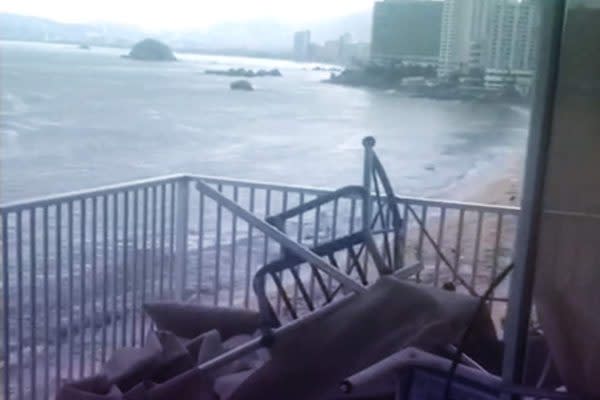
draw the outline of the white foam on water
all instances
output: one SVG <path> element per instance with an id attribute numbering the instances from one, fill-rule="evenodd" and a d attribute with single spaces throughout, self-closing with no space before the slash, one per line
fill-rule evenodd
<path id="1" fill-rule="evenodd" d="M 12 137 L 18 137 L 19 135 L 18 131 L 17 131 L 13 129 L 9 129 L 3 128 L 4 129 L 0 129 L 0 133 L 1 132 L 3 136 Z"/>
<path id="2" fill-rule="evenodd" d="M 30 107 L 19 97 L 10 92 L 3 92 L 1 98 L 2 107 L 0 107 L 0 115 L 5 116 L 14 116 L 21 115 L 29 111 Z"/>

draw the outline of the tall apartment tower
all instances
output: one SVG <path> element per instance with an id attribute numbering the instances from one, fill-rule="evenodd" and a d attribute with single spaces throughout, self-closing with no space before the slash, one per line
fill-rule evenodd
<path id="1" fill-rule="evenodd" d="M 383 0 L 374 3 L 372 19 L 371 46 L 371 61 L 380 64 L 385 64 L 401 62 L 435 64 L 438 60 L 440 48 L 440 34 L 443 4 L 439 1 L 427 0 Z"/>
<path id="2" fill-rule="evenodd" d="M 488 30 L 490 0 L 445 0 L 443 7 L 438 75 L 443 76 L 454 71 L 465 71 L 471 68 L 484 66 L 486 43 L 486 38 Z"/>
<path id="3" fill-rule="evenodd" d="M 307 61 L 310 56 L 310 45 L 311 33 L 308 29 L 304 31 L 299 31 L 294 34 L 293 51 L 294 58 L 299 61 Z"/>
<path id="4" fill-rule="evenodd" d="M 487 41 L 486 56 L 486 68 L 498 70 L 532 71 L 535 67 L 537 48 L 537 39 L 540 14 L 538 2 L 534 0 L 492 0 L 489 16 L 489 36 Z"/>

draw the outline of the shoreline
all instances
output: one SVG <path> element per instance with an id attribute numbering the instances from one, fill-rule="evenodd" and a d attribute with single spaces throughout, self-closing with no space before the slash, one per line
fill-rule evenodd
<path id="1" fill-rule="evenodd" d="M 514 158 L 506 163 L 506 167 L 495 176 L 487 179 L 485 183 L 481 185 L 471 191 L 464 194 L 464 201 L 483 203 L 493 205 L 497 205 L 518 207 L 520 206 L 524 166 L 524 157 L 520 156 Z M 467 182 L 467 188 L 470 182 Z"/>

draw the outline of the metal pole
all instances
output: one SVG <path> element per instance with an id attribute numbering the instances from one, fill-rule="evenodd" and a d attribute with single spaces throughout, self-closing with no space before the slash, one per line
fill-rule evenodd
<path id="1" fill-rule="evenodd" d="M 511 280 L 505 335 L 505 346 L 502 377 L 505 385 L 522 384 L 529 321 L 535 273 L 537 246 L 543 202 L 544 179 L 546 172 L 559 69 L 561 43 L 566 4 L 566 0 L 538 1 L 540 8 L 544 31 L 540 32 L 540 44 L 538 64 L 538 77 L 530 127 L 522 204 L 522 211 L 516 238 L 515 267 Z"/>
<path id="2" fill-rule="evenodd" d="M 185 286 L 186 274 L 187 242 L 188 224 L 189 182 L 189 178 L 182 178 L 176 182 L 177 197 L 176 200 L 177 201 L 175 221 L 175 269 L 174 273 L 175 281 L 175 296 L 177 300 L 183 300 Z"/>
<path id="3" fill-rule="evenodd" d="M 370 230 L 370 225 L 372 213 L 371 190 L 371 183 L 374 165 L 373 158 L 374 157 L 373 148 L 376 142 L 373 136 L 368 136 L 363 138 L 362 142 L 364 149 L 363 183 L 363 186 L 368 196 L 363 205 L 363 230 Z"/>

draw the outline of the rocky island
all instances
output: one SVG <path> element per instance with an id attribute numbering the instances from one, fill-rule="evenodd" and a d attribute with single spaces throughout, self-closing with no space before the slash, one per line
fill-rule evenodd
<path id="1" fill-rule="evenodd" d="M 176 58 L 170 48 L 166 44 L 154 39 L 144 39 L 134 45 L 128 55 L 122 57 L 138 60 L 147 61 L 176 61 Z"/>
<path id="2" fill-rule="evenodd" d="M 231 83 L 230 84 L 230 89 L 233 90 L 249 91 L 253 91 L 254 89 L 252 85 L 249 81 L 245 80 L 238 80 Z"/>

